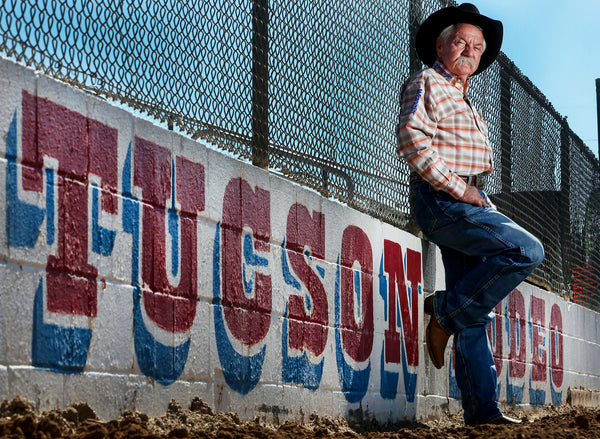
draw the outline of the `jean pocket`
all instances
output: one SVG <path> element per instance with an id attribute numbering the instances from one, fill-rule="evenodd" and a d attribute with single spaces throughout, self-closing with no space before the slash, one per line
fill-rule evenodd
<path id="1" fill-rule="evenodd" d="M 414 210 L 413 212 L 415 220 L 422 232 L 427 236 L 428 233 L 435 229 L 436 225 L 436 216 L 432 208 L 433 205 L 429 185 L 423 184 L 419 184 L 412 187 L 412 193 L 414 204 Z"/>
<path id="2" fill-rule="evenodd" d="M 450 221 L 454 222 L 473 214 L 474 211 L 482 208 L 455 199 L 450 194 L 443 192 L 438 192 L 434 197 L 434 201 L 440 218 L 445 218 Z"/>

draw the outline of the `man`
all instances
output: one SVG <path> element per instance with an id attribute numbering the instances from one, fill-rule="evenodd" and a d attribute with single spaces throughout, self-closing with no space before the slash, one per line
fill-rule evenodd
<path id="1" fill-rule="evenodd" d="M 482 177 L 493 171 L 492 156 L 486 125 L 467 97 L 469 78 L 483 71 L 494 61 L 500 50 L 503 32 L 502 23 L 479 14 L 476 6 L 466 3 L 456 7 L 448 7 L 435 12 L 423 22 L 417 33 L 416 46 L 419 57 L 429 67 L 413 75 L 402 88 L 402 107 L 396 131 L 399 155 L 407 162 L 411 170 L 411 191 L 414 204 L 414 216 L 425 237 L 440 247 L 445 269 L 446 288 L 425 299 L 425 311 L 431 318 L 426 330 L 426 343 L 431 361 L 436 368 L 443 367 L 446 346 L 450 336 L 454 335 L 456 381 L 461 392 L 465 423 L 469 425 L 520 422 L 502 415 L 497 404 L 496 387 L 497 375 L 486 329 L 493 316 L 493 308 L 541 263 L 544 257 L 542 245 L 535 237 L 496 210 L 480 187 Z"/>

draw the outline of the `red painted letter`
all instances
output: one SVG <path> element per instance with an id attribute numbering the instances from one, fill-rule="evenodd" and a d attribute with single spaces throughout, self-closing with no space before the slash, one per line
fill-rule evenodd
<path id="1" fill-rule="evenodd" d="M 524 299 L 521 293 L 518 289 L 514 289 L 510 294 L 508 298 L 508 313 L 510 321 L 510 330 L 509 339 L 510 343 L 509 366 L 509 376 L 512 378 L 521 378 L 525 376 L 526 362 L 526 320 Z"/>
<path id="2" fill-rule="evenodd" d="M 223 243 L 222 256 L 223 262 L 222 267 L 222 301 L 225 319 L 233 336 L 245 344 L 250 346 L 262 341 L 267 334 L 271 323 L 272 293 L 271 276 L 258 271 L 253 267 L 265 266 L 262 257 L 255 254 L 255 250 L 262 252 L 270 252 L 270 197 L 269 192 L 257 187 L 254 192 L 246 181 L 236 177 L 228 183 L 225 191 L 223 203 L 222 230 Z"/>
<path id="3" fill-rule="evenodd" d="M 370 357 L 374 338 L 373 305 L 373 275 L 372 248 L 367 235 L 359 228 L 355 226 L 348 226 L 344 231 L 342 239 L 341 264 L 341 315 L 342 339 L 345 352 L 353 359 L 358 362 L 364 361 Z M 355 310 L 358 310 L 358 316 L 355 316 Z"/>
<path id="4" fill-rule="evenodd" d="M 309 252 L 310 256 L 320 260 L 324 260 L 325 248 L 325 219 L 323 214 L 315 211 L 312 218 L 306 207 L 297 203 L 290 207 L 288 215 L 286 237 L 287 235 L 286 252 L 292 269 L 304 285 L 311 297 L 310 311 L 308 312 L 303 296 L 298 294 L 291 295 L 289 299 L 289 347 L 297 349 L 304 347 L 317 356 L 323 353 L 327 341 L 328 307 L 326 292 L 319 277 L 307 262 L 305 255 L 305 250 Z"/>
<path id="5" fill-rule="evenodd" d="M 384 269 L 388 276 L 388 328 L 385 332 L 385 361 L 389 363 L 400 363 L 400 335 L 397 330 L 396 313 L 396 298 L 398 298 L 402 320 L 401 324 L 405 341 L 408 365 L 418 365 L 418 287 L 421 282 L 421 254 L 410 249 L 407 250 L 407 272 L 411 297 L 409 297 L 405 277 L 401 246 L 389 240 L 384 240 Z"/>
<path id="6" fill-rule="evenodd" d="M 558 387 L 562 386 L 563 378 L 563 345 L 562 322 L 562 316 L 560 308 L 557 303 L 552 306 L 551 313 L 550 327 L 551 333 L 550 341 L 551 349 L 551 357 L 552 379 L 554 385 Z"/>
<path id="7" fill-rule="evenodd" d="M 531 295 L 531 312 L 532 338 L 532 381 L 545 381 L 547 374 L 546 375 L 547 358 L 544 344 L 545 332 L 544 322 L 545 320 L 545 304 L 544 300 Z"/>
<path id="8" fill-rule="evenodd" d="M 56 202 L 58 231 L 56 255 L 47 256 L 47 305 L 49 311 L 68 314 L 75 314 L 95 317 L 97 310 L 97 269 L 88 263 L 89 185 L 89 173 L 101 177 L 102 210 L 112 213 L 117 212 L 116 191 L 118 170 L 117 163 L 117 130 L 95 121 L 46 99 L 37 98 L 24 91 L 23 96 L 22 148 L 23 154 L 23 166 L 23 186 L 25 190 L 43 191 L 42 171 L 45 157 L 53 158 L 57 163 L 57 180 L 54 186 L 58 188 Z"/>
<path id="9" fill-rule="evenodd" d="M 195 317 L 197 298 L 197 212 L 204 210 L 204 170 L 203 166 L 178 157 L 176 161 L 175 179 L 172 175 L 172 165 L 171 152 L 165 148 L 140 138 L 135 138 L 135 166 L 134 183 L 142 189 L 143 216 L 142 221 L 142 287 L 144 298 L 144 307 L 150 319 L 163 329 L 174 332 L 184 332 L 190 328 Z M 166 223 L 167 209 L 173 209 L 177 204 L 179 231 L 176 238 L 166 238 Z M 166 247 L 167 239 L 171 239 L 177 247 L 172 251 L 181 252 L 177 262 L 168 263 Z M 177 267 L 177 285 L 172 285 L 166 270 L 175 263 Z M 176 185 L 176 191 L 172 191 L 172 184 Z M 174 194 L 176 200 L 171 200 Z"/>

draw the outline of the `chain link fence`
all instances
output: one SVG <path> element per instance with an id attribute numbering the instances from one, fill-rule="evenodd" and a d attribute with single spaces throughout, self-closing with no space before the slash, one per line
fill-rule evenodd
<path id="1" fill-rule="evenodd" d="M 415 232 L 409 203 L 408 168 L 397 156 L 394 133 L 401 85 L 408 76 L 422 66 L 413 48 L 416 30 L 423 19 L 439 8 L 457 3 L 443 0 L 298 0 L 292 1 L 184 0 L 4 0 L 0 9 L 0 54 L 35 68 L 58 79 L 129 106 L 193 138 L 201 138 L 259 166 L 273 170 L 391 224 Z M 494 64 L 471 81 L 470 95 L 487 120 L 495 157 L 496 172 L 487 179 L 485 188 L 499 208 L 541 239 L 548 256 L 529 280 L 595 310 L 600 310 L 600 166 L 597 159 L 534 85 L 502 52 Z"/>

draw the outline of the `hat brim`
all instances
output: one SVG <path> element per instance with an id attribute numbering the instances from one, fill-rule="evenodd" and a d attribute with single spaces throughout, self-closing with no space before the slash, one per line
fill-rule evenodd
<path id="1" fill-rule="evenodd" d="M 438 36 L 442 30 L 451 25 L 461 23 L 465 23 L 472 24 L 481 28 L 486 44 L 486 50 L 482 55 L 477 69 L 472 75 L 480 73 L 492 64 L 498 55 L 502 44 L 503 34 L 503 26 L 501 22 L 477 13 L 467 11 L 458 7 L 448 7 L 439 10 L 430 15 L 421 25 L 417 32 L 416 39 L 416 49 L 419 56 L 423 63 L 430 67 L 434 64 L 437 58 L 436 43 Z"/>

